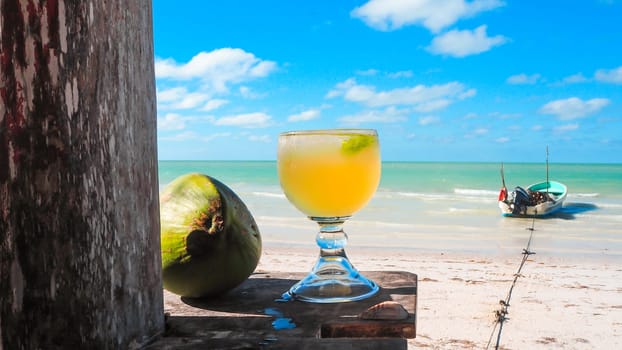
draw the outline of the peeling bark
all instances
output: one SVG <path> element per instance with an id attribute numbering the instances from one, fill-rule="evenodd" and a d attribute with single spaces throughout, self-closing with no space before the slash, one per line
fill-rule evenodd
<path id="1" fill-rule="evenodd" d="M 158 185 L 156 143 L 156 115 L 151 2 L 147 0 L 126 1 L 72 0 L 0 0 L 1 11 L 0 72 L 0 349 L 60 349 L 71 348 L 110 349 L 139 347 L 164 329 L 160 273 Z"/>

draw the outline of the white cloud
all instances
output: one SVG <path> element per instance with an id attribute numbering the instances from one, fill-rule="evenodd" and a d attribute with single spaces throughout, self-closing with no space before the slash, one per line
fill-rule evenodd
<path id="1" fill-rule="evenodd" d="M 229 132 L 224 132 L 222 133 L 214 133 L 206 135 L 203 135 L 201 138 L 202 141 L 207 142 L 211 141 L 218 138 L 228 138 L 232 136 L 233 135 Z"/>
<path id="2" fill-rule="evenodd" d="M 393 107 L 389 107 L 384 110 L 372 110 L 364 111 L 358 114 L 345 116 L 338 119 L 339 122 L 346 125 L 358 125 L 364 123 L 393 123 L 405 121 L 407 120 L 406 114 L 409 113 L 405 110 L 400 110 Z"/>
<path id="3" fill-rule="evenodd" d="M 156 78 L 160 79 L 183 80 L 192 80 L 196 79 L 202 81 L 206 87 L 222 92 L 227 90 L 227 86 L 232 83 L 237 83 L 267 76 L 276 69 L 276 63 L 271 61 L 262 60 L 247 52 L 241 49 L 231 48 L 222 48 L 207 52 L 201 52 L 196 55 L 187 63 L 178 63 L 171 59 L 155 59 L 155 66 Z"/>
<path id="4" fill-rule="evenodd" d="M 264 134 L 266 135 L 251 135 L 247 138 L 251 141 L 254 142 L 269 143 L 271 142 L 271 138 L 270 135 Z"/>
<path id="5" fill-rule="evenodd" d="M 222 117 L 215 120 L 214 123 L 215 125 L 224 126 L 235 126 L 245 128 L 259 128 L 268 127 L 271 123 L 272 117 L 264 113 L 260 112 L 254 112 L 256 113 L 251 113 L 228 116 Z"/>
<path id="6" fill-rule="evenodd" d="M 290 122 L 306 121 L 316 119 L 318 118 L 320 114 L 320 110 L 316 109 L 310 109 L 297 114 L 295 114 L 288 116 L 287 120 Z"/>
<path id="7" fill-rule="evenodd" d="M 572 97 L 570 98 L 551 101 L 540 108 L 540 113 L 556 115 L 561 120 L 570 120 L 580 118 L 595 113 L 599 111 L 611 102 L 605 98 L 596 98 L 584 101 L 576 97 Z"/>
<path id="8" fill-rule="evenodd" d="M 405 71 L 401 71 L 390 73 L 387 74 L 389 78 L 409 78 L 413 76 L 413 72 L 411 70 L 407 70 Z"/>
<path id="9" fill-rule="evenodd" d="M 435 54 L 439 54 L 457 57 L 463 57 L 481 53 L 489 50 L 493 47 L 506 43 L 508 39 L 501 35 L 490 37 L 486 34 L 487 26 L 482 25 L 472 31 L 470 30 L 452 30 L 438 36 L 433 39 L 431 45 L 427 47 L 428 51 Z"/>
<path id="10" fill-rule="evenodd" d="M 413 107 L 414 110 L 418 112 L 425 113 L 440 110 L 445 108 L 452 103 L 452 100 L 445 98 L 440 98 L 418 104 Z"/>
<path id="11" fill-rule="evenodd" d="M 570 84 L 587 82 L 588 80 L 582 73 L 578 73 L 564 78 L 562 81 L 563 83 Z"/>
<path id="12" fill-rule="evenodd" d="M 518 85 L 521 84 L 534 84 L 541 80 L 541 75 L 539 74 L 535 74 L 529 75 L 522 73 L 520 74 L 519 74 L 508 77 L 506 81 L 510 84 Z"/>
<path id="13" fill-rule="evenodd" d="M 489 133 L 489 129 L 484 127 L 480 127 L 470 131 L 464 135 L 464 138 L 470 139 L 485 135 Z"/>
<path id="14" fill-rule="evenodd" d="M 224 99 L 212 99 L 207 102 L 201 109 L 203 111 L 211 111 L 221 107 L 222 106 L 229 103 L 229 101 Z"/>
<path id="15" fill-rule="evenodd" d="M 175 141 L 177 142 L 191 140 L 196 139 L 198 138 L 198 134 L 192 131 L 187 131 L 185 132 L 180 133 L 170 136 L 160 137 L 161 140 L 171 141 Z"/>
<path id="16" fill-rule="evenodd" d="M 596 71 L 594 78 L 598 81 L 602 82 L 618 84 L 622 84 L 622 66 L 616 68 L 608 70 L 602 69 Z"/>
<path id="17" fill-rule="evenodd" d="M 476 89 L 468 89 L 458 94 L 459 99 L 464 99 L 472 97 L 476 95 Z"/>
<path id="18" fill-rule="evenodd" d="M 500 143 L 506 143 L 510 141 L 510 138 L 508 137 L 500 137 L 496 139 L 495 142 Z"/>
<path id="19" fill-rule="evenodd" d="M 257 93 L 250 88 L 246 86 L 241 86 L 239 89 L 240 94 L 245 98 L 250 99 L 257 99 L 266 96 L 266 94 Z"/>
<path id="20" fill-rule="evenodd" d="M 368 69 L 366 70 L 361 70 L 354 72 L 358 75 L 365 76 L 373 76 L 378 74 L 378 70 L 374 69 Z"/>
<path id="21" fill-rule="evenodd" d="M 436 124 L 440 122 L 440 118 L 437 116 L 424 116 L 426 117 L 421 117 L 418 119 L 418 123 L 423 126 L 431 125 L 432 124 Z"/>
<path id="22" fill-rule="evenodd" d="M 184 87 L 175 87 L 171 88 L 162 90 L 158 90 L 156 94 L 158 103 L 168 103 L 177 101 L 181 99 L 184 95 L 188 93 L 187 89 Z"/>
<path id="23" fill-rule="evenodd" d="M 249 87 L 245 86 L 241 86 L 239 89 L 240 94 L 244 97 L 247 98 L 252 99 L 254 96 Z"/>
<path id="24" fill-rule="evenodd" d="M 371 0 L 361 6 L 356 8 L 351 12 L 351 16 L 359 18 L 372 28 L 383 31 L 395 30 L 407 25 L 421 25 L 435 33 L 452 25 L 462 18 L 470 17 L 482 12 L 505 5 L 501 0 L 475 0 L 468 2 L 464 0 Z"/>
<path id="25" fill-rule="evenodd" d="M 506 120 L 520 118 L 521 115 L 518 113 L 505 113 L 497 112 L 493 112 L 489 114 L 492 117 L 496 119 L 502 120 Z"/>
<path id="26" fill-rule="evenodd" d="M 208 134 L 199 134 L 193 131 L 186 131 L 173 135 L 160 137 L 161 140 L 172 141 L 177 141 L 198 140 L 204 142 L 209 142 L 215 139 L 220 138 L 227 138 L 232 137 L 233 134 L 229 132 L 216 133 Z"/>
<path id="27" fill-rule="evenodd" d="M 183 86 L 177 86 L 175 87 L 158 90 L 156 94 L 157 97 L 158 109 L 193 109 L 205 104 L 211 99 L 211 95 L 205 92 L 196 91 L 194 92 L 189 92 L 187 88 Z"/>
<path id="28" fill-rule="evenodd" d="M 577 123 L 573 123 L 575 124 L 569 124 L 558 126 L 553 128 L 553 131 L 557 133 L 563 133 L 565 132 L 577 130 L 579 128 L 579 124 Z"/>
<path id="29" fill-rule="evenodd" d="M 341 82 L 336 84 L 335 88 L 331 90 L 327 93 L 326 98 L 332 98 L 340 96 L 344 94 L 344 91 L 348 90 L 353 87 L 357 85 L 356 80 L 357 79 L 351 78 L 350 78 L 343 82 Z"/>
<path id="30" fill-rule="evenodd" d="M 162 117 L 157 117 L 157 129 L 162 131 L 181 130 L 185 129 L 185 118 L 178 114 L 170 113 Z"/>
<path id="31" fill-rule="evenodd" d="M 169 107 L 177 109 L 192 109 L 198 107 L 199 105 L 203 105 L 210 99 L 210 95 L 198 92 L 191 92 L 183 95 L 181 99 L 175 103 L 171 104 Z"/>
<path id="32" fill-rule="evenodd" d="M 440 85 L 432 85 L 428 86 L 422 85 L 377 92 L 374 86 L 359 84 L 352 78 L 338 84 L 329 92 L 326 97 L 331 98 L 342 96 L 345 100 L 360 103 L 372 107 L 377 107 L 401 105 L 410 106 L 416 110 L 422 112 L 428 112 L 441 109 L 457 100 L 463 99 L 474 96 L 476 92 L 474 89 L 468 89 L 462 84 L 458 82 L 451 82 Z"/>

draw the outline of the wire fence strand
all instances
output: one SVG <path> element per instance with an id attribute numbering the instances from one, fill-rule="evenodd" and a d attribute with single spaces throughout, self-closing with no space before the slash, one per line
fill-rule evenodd
<path id="1" fill-rule="evenodd" d="M 500 308 L 495 311 L 495 321 L 487 345 L 485 349 L 489 350 L 496 332 L 497 336 L 496 337 L 495 350 L 498 350 L 501 342 L 501 337 L 504 323 L 509 319 L 508 317 L 511 297 L 515 286 L 519 278 L 522 277 L 521 272 L 525 263 L 530 258 L 528 257 L 535 254 L 535 252 L 531 250 L 531 244 L 535 229 L 535 215 L 534 217 L 531 226 L 526 229 L 530 231 L 529 238 L 525 247 L 522 252 L 522 258 L 505 299 L 499 301 Z"/>

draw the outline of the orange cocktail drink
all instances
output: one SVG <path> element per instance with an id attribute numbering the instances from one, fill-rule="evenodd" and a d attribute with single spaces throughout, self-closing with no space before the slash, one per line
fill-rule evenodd
<path id="1" fill-rule="evenodd" d="M 329 131 L 314 131 L 294 136 L 284 134 L 279 141 L 278 170 L 282 188 L 287 197 L 301 212 L 313 217 L 334 217 L 349 216 L 365 206 L 375 192 L 379 182 L 381 173 L 379 144 L 375 132 L 370 131 L 366 134 L 354 134 L 347 130 L 333 130 Z"/>

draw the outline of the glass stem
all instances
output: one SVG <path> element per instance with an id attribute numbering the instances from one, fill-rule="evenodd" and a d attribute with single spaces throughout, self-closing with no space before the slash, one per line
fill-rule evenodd
<path id="1" fill-rule="evenodd" d="M 311 219 L 319 224 L 320 229 L 316 237 L 316 244 L 321 248 L 320 257 L 335 256 L 346 258 L 345 251 L 345 247 L 348 239 L 347 235 L 342 228 L 343 223 L 350 217 L 337 217 L 325 218 L 311 217 Z"/>

